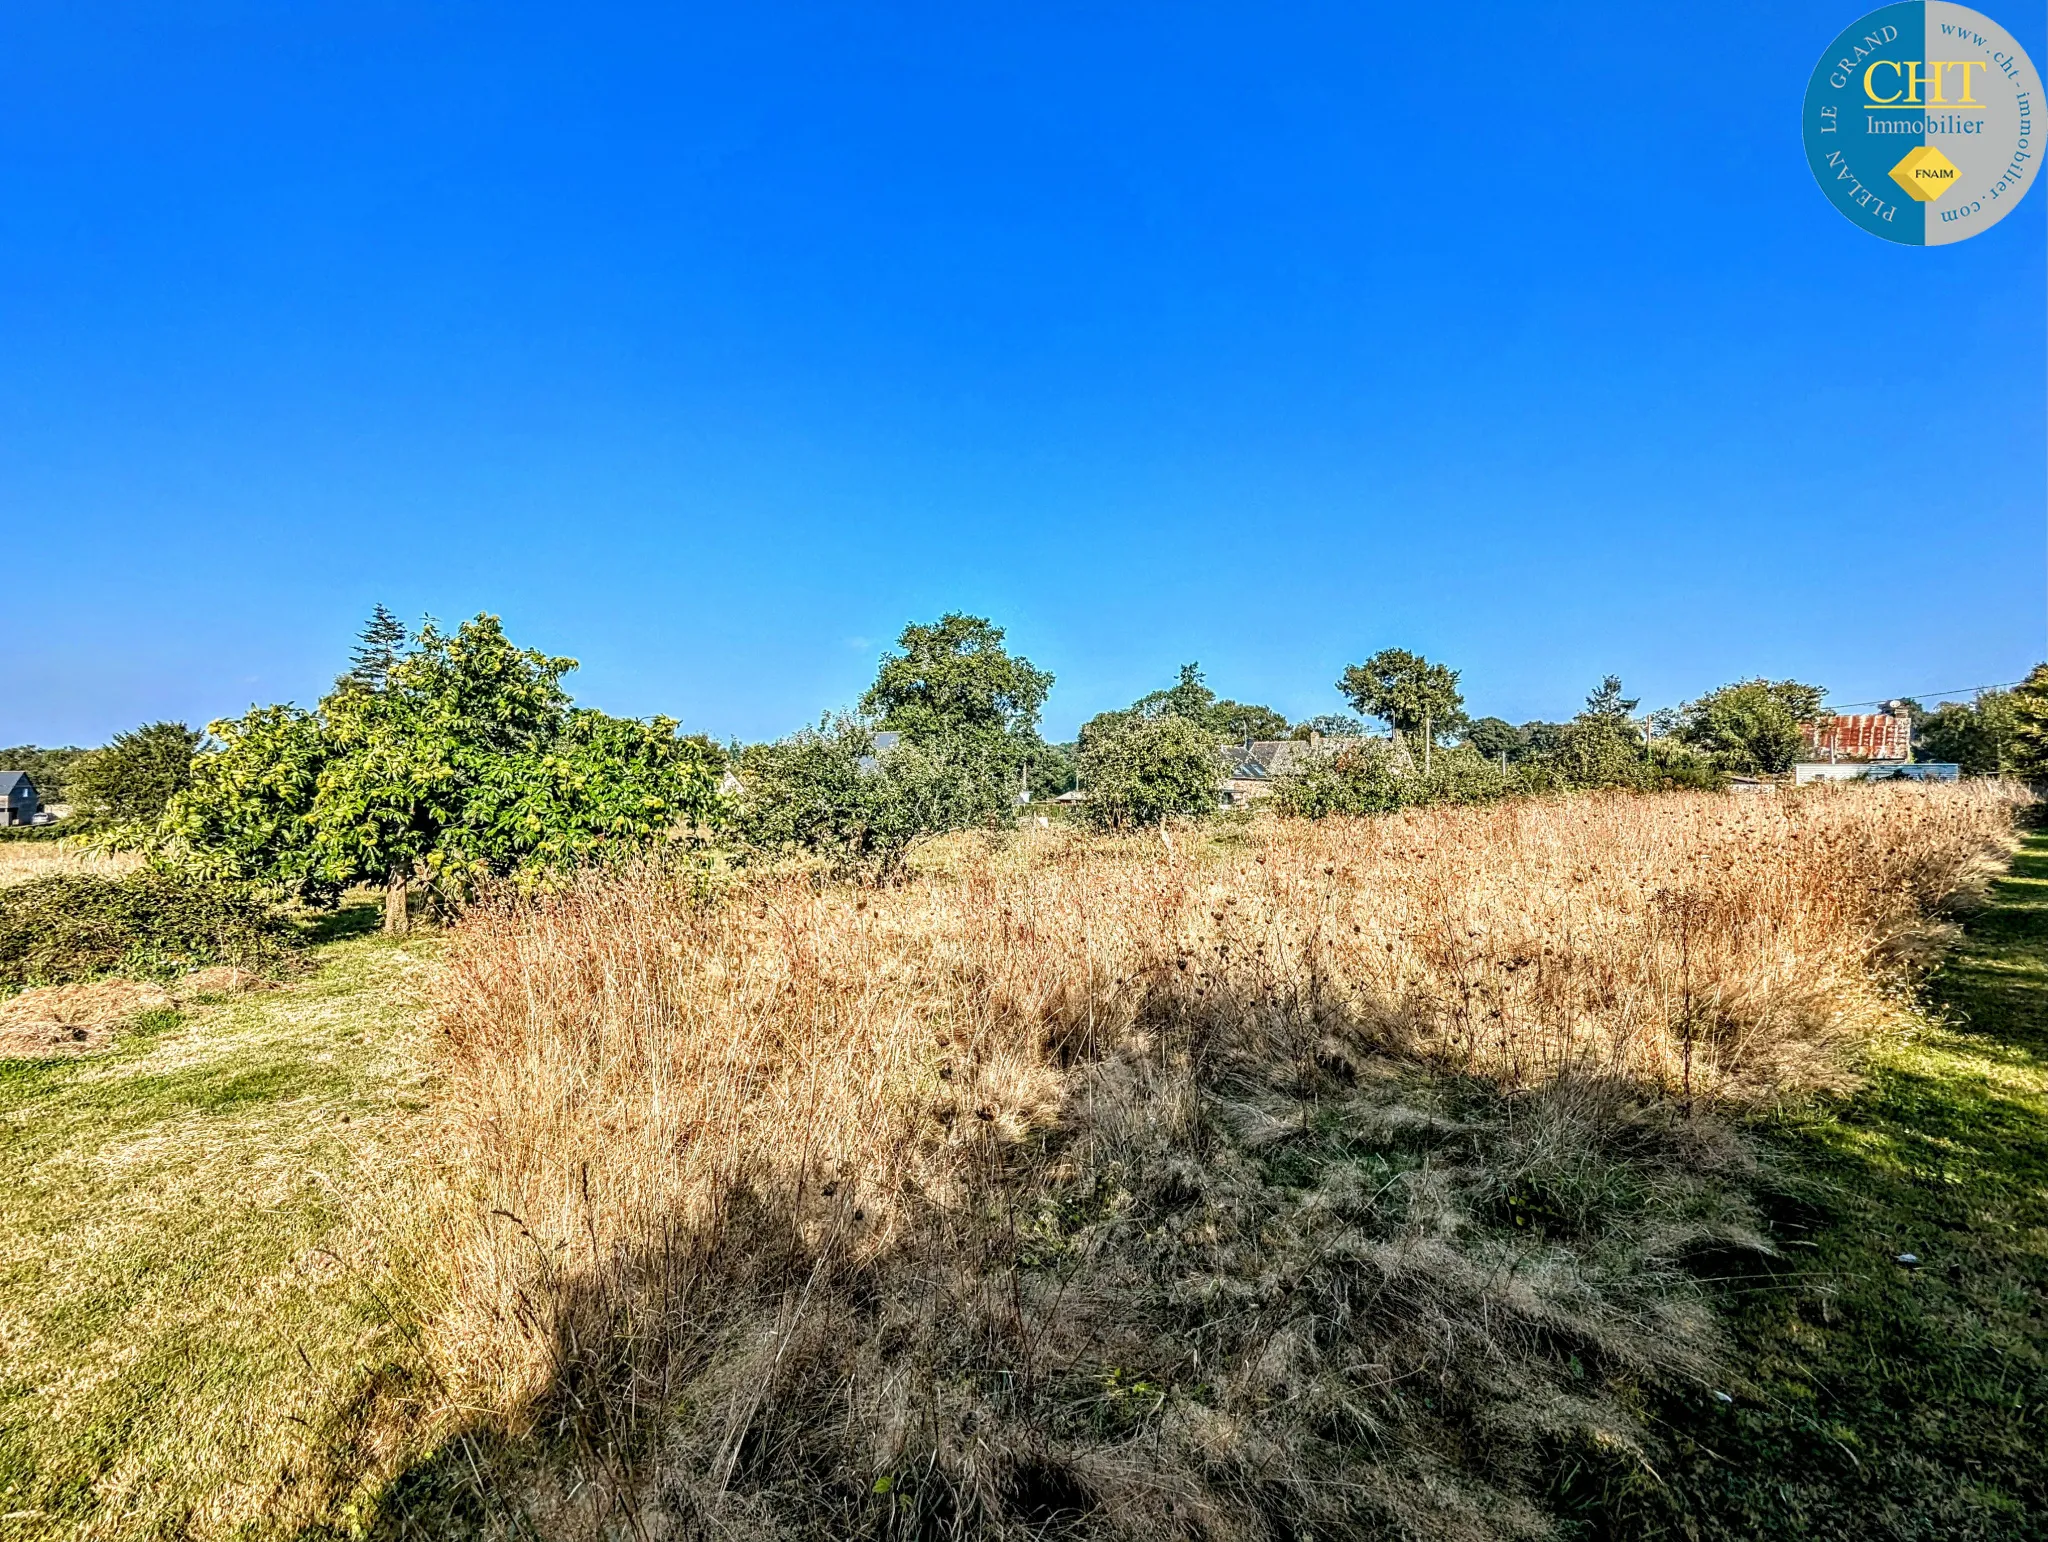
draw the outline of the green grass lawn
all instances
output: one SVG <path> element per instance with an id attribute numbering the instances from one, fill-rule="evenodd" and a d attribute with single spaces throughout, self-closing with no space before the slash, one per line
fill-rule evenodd
<path id="1" fill-rule="evenodd" d="M 391 1262 L 398 1240 L 380 1232 L 394 1186 L 409 1182 L 411 1138 L 423 1106 L 415 987 L 424 949 L 357 937 L 320 946 L 309 974 L 284 988 L 153 1015 L 119 1036 L 109 1053 L 71 1061 L 0 1061 L 0 1538 L 151 1538 L 258 1533 L 346 1503 L 364 1461 L 348 1447 L 350 1409 L 415 1363 Z"/>
<path id="2" fill-rule="evenodd" d="M 1669 1460 L 1655 1482 L 1639 1476 L 1615 1492 L 1576 1495 L 1583 1536 L 1809 1539 L 2048 1539 L 2048 833 L 2034 833 L 1930 985 L 1925 1019 L 1872 1049 L 1857 1094 L 1774 1117 L 1759 1129 L 1765 1155 L 1764 1200 L 1784 1255 L 1776 1267 L 1728 1287 L 1741 1373 L 1727 1405 L 1706 1394 L 1677 1400 L 1668 1411 Z"/>

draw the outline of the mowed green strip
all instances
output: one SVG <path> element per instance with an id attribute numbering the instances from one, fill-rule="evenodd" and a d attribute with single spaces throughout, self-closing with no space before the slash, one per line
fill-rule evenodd
<path id="1" fill-rule="evenodd" d="M 1766 1122 L 1766 1197 L 1784 1257 L 1779 1267 L 1730 1289 L 1739 1350 L 1733 1405 L 1694 1399 L 1672 1410 L 1673 1466 L 1584 1508 L 1588 1535 L 1801 1539 L 2048 1539 L 2048 834 L 2034 833 L 1931 984 L 1922 1023 L 1874 1047 L 1858 1093 Z"/>
<path id="2" fill-rule="evenodd" d="M 66 1062 L 0 1061 L 0 1538 L 145 1538 L 229 1534 L 252 1522 L 267 1527 L 344 1503 L 355 1476 L 333 1463 L 337 1409 L 412 1356 L 385 1218 L 407 1173 L 421 1098 L 417 988 L 422 951 L 363 937 L 318 948 L 312 973 L 284 989 L 200 1005 L 138 1024 L 103 1055 Z"/>

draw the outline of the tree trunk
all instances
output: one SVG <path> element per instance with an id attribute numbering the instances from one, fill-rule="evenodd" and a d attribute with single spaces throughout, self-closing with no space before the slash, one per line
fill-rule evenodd
<path id="1" fill-rule="evenodd" d="M 401 935 L 409 931 L 408 890 L 407 874 L 401 869 L 393 869 L 388 876 L 383 929 L 387 935 Z"/>
<path id="2" fill-rule="evenodd" d="M 1426 711 L 1424 721 L 1424 768 L 1425 778 L 1429 775 L 1431 767 L 1431 752 L 1433 741 L 1433 727 L 1431 714 Z"/>

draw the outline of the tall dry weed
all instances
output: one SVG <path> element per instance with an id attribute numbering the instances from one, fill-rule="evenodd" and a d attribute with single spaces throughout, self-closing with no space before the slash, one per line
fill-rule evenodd
<path id="1" fill-rule="evenodd" d="M 1628 1387 L 1709 1377 L 1715 1336 L 1689 1282 L 1698 1257 L 1759 1244 L 1725 1181 L 1742 1148 L 1698 1112 L 1840 1077 L 1844 1046 L 1876 1023 L 1928 920 L 2008 839 L 2014 796 L 1993 787 L 1838 788 L 1770 801 L 1703 795 L 1594 797 L 1247 828 L 1237 846 L 1049 836 L 884 889 L 773 880 L 709 905 L 660 871 L 587 877 L 564 893 L 476 909 L 453 937 L 442 1012 L 450 1046 L 451 1308 L 437 1341 L 457 1400 L 495 1434 L 554 1454 L 528 1469 L 529 1503 L 558 1529 L 680 1535 L 1078 1535 L 1223 1538 L 1348 1533 L 1487 1537 L 1544 1533 L 1543 1471 L 1575 1452 L 1641 1453 Z"/>

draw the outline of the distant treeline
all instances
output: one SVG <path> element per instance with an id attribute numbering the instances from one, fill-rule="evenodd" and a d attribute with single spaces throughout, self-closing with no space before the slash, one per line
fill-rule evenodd
<path id="1" fill-rule="evenodd" d="M 918 836 L 1012 823 L 1020 807 L 1075 792 L 1078 817 L 1111 828 L 1212 813 L 1255 741 L 1318 739 L 1314 752 L 1265 759 L 1285 766 L 1262 788 L 1278 812 L 1302 817 L 1595 788 L 1715 787 L 1731 774 L 1782 775 L 1803 752 L 1802 724 L 1822 711 L 1823 687 L 1756 677 L 1649 714 L 1608 675 L 1568 721 L 1514 723 L 1468 713 L 1457 670 L 1401 649 L 1386 649 L 1343 671 L 1333 688 L 1346 709 L 1296 722 L 1270 706 L 1217 697 L 1193 662 L 1171 684 L 1088 720 L 1071 743 L 1046 741 L 1039 723 L 1054 677 L 1008 649 L 1000 626 L 961 612 L 905 627 L 858 705 L 777 742 L 722 746 L 663 717 L 630 720 L 575 706 L 561 683 L 576 661 L 517 647 L 488 614 L 446 632 L 430 622 L 411 630 L 379 606 L 332 689 L 312 709 L 271 705 L 197 729 L 168 721 L 143 726 L 96 750 L 13 748 L 0 763 L 34 775 L 46 803 L 70 802 L 75 825 L 205 875 L 319 902 L 364 881 L 386 889 L 388 923 L 402 927 L 415 899 L 441 906 L 496 878 L 540 883 L 550 871 L 663 843 L 741 864 L 790 855 L 886 871 Z M 1924 752 L 1978 774 L 2036 775 L 2048 762 L 2048 665 L 2016 689 L 1914 713 Z"/>

